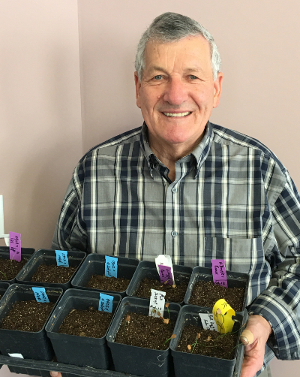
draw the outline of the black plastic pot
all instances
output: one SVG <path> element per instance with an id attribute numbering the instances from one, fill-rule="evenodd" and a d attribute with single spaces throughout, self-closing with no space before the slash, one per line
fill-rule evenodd
<path id="1" fill-rule="evenodd" d="M 148 377 L 166 377 L 169 375 L 170 365 L 171 362 L 169 348 L 166 350 L 160 350 L 150 349 L 122 344 L 115 342 L 115 338 L 124 316 L 129 312 L 139 313 L 144 315 L 148 315 L 150 300 L 133 297 L 125 297 L 122 301 L 118 309 L 112 322 L 106 338 L 111 351 L 115 370 L 119 372 Z M 180 305 L 172 302 L 169 307 L 171 318 L 172 320 L 176 320 L 178 313 L 180 309 Z"/>
<path id="2" fill-rule="evenodd" d="M 153 280 L 160 280 L 160 278 L 156 268 L 155 262 L 149 261 L 141 261 L 138 266 L 136 270 L 126 291 L 127 296 L 134 296 L 139 287 L 142 280 L 146 278 Z M 177 265 L 173 265 L 174 276 L 176 281 L 179 282 L 185 280 L 189 281 L 192 273 L 192 268 L 190 267 Z M 179 303 L 179 304 L 183 304 L 183 301 Z"/>
<path id="3" fill-rule="evenodd" d="M 25 358 L 39 360 L 51 360 L 54 354 L 50 340 L 46 337 L 45 324 L 40 331 L 35 332 L 5 329 L 0 328 L 0 352 L 4 355 L 8 355 L 14 353 L 19 353 Z M 31 286 L 19 284 L 16 283 L 9 286 L 0 302 L 0 324 L 10 310 L 15 302 L 20 301 L 36 300 Z M 61 288 L 57 288 L 45 287 L 46 292 L 50 302 L 57 303 L 58 300 L 63 292 Z"/>
<path id="4" fill-rule="evenodd" d="M 8 282 L 4 282 L 0 281 L 0 297 L 1 295 L 0 300 L 1 298 L 4 294 L 8 288 L 10 284 Z"/>
<path id="5" fill-rule="evenodd" d="M 21 248 L 21 259 L 22 261 L 25 257 L 29 262 L 29 260 L 35 251 L 35 249 L 33 248 Z M 3 259 L 10 259 L 10 256 L 9 247 L 3 246 L 4 247 L 0 247 L 0 258 Z M 10 280 L 5 280 L 5 279 L 1 273 L 0 276 L 0 281 L 5 281 L 11 284 L 15 283 L 16 281 L 16 277 Z"/>
<path id="6" fill-rule="evenodd" d="M 34 253 L 34 254 L 16 277 L 17 282 L 24 284 L 43 286 L 52 287 L 59 287 L 65 290 L 71 287 L 71 280 L 75 276 L 76 270 L 68 282 L 64 283 L 33 282 L 30 280 L 38 268 L 40 264 L 52 265 L 57 264 L 56 259 L 56 255 L 55 250 L 45 249 L 40 249 Z M 80 251 L 68 251 L 68 261 L 70 267 L 75 267 L 79 268 L 85 257 L 87 253 Z M 69 268 L 67 267 L 60 267 L 63 268 Z"/>
<path id="7" fill-rule="evenodd" d="M 193 270 L 185 297 L 184 298 L 184 304 L 188 304 L 194 287 L 197 282 L 201 280 L 206 281 L 213 281 L 212 270 L 211 268 L 200 267 L 198 266 L 193 268 Z M 227 271 L 227 278 L 228 288 L 237 287 L 245 288 L 245 292 L 242 310 L 244 310 L 246 306 L 247 297 L 249 282 L 249 277 L 247 274 L 235 272 Z"/>
<path id="8" fill-rule="evenodd" d="M 81 290 L 71 288 L 66 291 L 53 312 L 45 328 L 48 336 L 50 339 L 58 362 L 80 366 L 87 366 L 102 369 L 108 369 L 111 365 L 111 356 L 107 345 L 105 336 L 99 338 L 83 337 L 59 333 L 58 330 L 64 319 L 72 309 L 85 310 L 92 306 L 98 310 L 100 296 L 100 292 Z M 122 298 L 120 294 L 110 293 L 113 298 L 113 314 L 118 307 Z"/>
<path id="9" fill-rule="evenodd" d="M 93 275 L 105 275 L 105 255 L 92 253 L 88 255 L 72 280 L 71 282 L 71 286 L 83 289 L 100 291 L 107 292 L 112 292 L 119 293 L 124 298 L 126 291 L 119 292 L 111 291 L 107 291 L 100 289 L 94 289 L 86 286 L 88 282 Z M 118 277 L 127 279 L 131 279 L 139 263 L 138 259 L 118 257 Z"/>
<path id="10" fill-rule="evenodd" d="M 244 351 L 244 346 L 241 344 L 236 347 L 234 359 L 228 360 L 196 354 L 178 351 L 176 349 L 182 333 L 183 327 L 190 324 L 202 328 L 201 320 L 198 313 L 211 313 L 211 311 L 206 308 L 202 308 L 198 306 L 190 305 L 186 305 L 181 308 L 175 327 L 174 332 L 176 334 L 176 338 L 171 340 L 170 344 L 170 348 L 173 359 L 175 373 L 176 377 L 186 377 L 184 376 L 195 377 L 201 376 L 210 377 L 220 376 L 225 377 L 236 377 L 240 375 Z M 236 321 L 233 331 L 238 331 L 238 340 L 243 329 L 241 326 L 247 321 L 247 311 L 236 314 L 237 323 Z"/>

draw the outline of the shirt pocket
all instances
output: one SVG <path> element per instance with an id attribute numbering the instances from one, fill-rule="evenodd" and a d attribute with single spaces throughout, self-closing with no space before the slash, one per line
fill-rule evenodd
<path id="1" fill-rule="evenodd" d="M 264 290 L 267 288 L 271 277 L 271 268 L 265 256 L 261 237 L 253 238 L 232 238 L 210 237 L 205 237 L 205 262 L 206 266 L 211 266 L 211 259 L 224 259 L 225 261 L 226 270 L 244 273 L 249 275 L 249 286 L 247 304 L 248 305 Z"/>

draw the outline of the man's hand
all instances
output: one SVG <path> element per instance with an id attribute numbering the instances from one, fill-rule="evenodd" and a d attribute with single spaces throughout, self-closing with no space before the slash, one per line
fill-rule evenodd
<path id="1" fill-rule="evenodd" d="M 269 337 L 272 332 L 272 329 L 268 321 L 261 316 L 257 315 L 250 315 L 249 318 L 246 329 L 243 332 L 241 336 L 241 341 L 245 346 L 245 351 L 241 374 L 240 377 L 254 377 L 257 372 L 262 368 L 264 359 L 265 349 L 265 345 Z M 248 346 L 246 340 L 243 335 L 249 340 Z M 253 337 L 251 340 L 251 334 L 252 333 Z"/>
<path id="2" fill-rule="evenodd" d="M 59 372 L 54 371 L 50 371 L 50 373 L 51 377 L 62 377 L 62 374 Z"/>

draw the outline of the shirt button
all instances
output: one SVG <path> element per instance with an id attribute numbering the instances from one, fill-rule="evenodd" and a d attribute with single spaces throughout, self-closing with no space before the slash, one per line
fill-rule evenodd
<path id="1" fill-rule="evenodd" d="M 178 233 L 176 232 L 178 231 L 172 231 L 171 233 L 172 237 L 176 237 Z"/>
<path id="2" fill-rule="evenodd" d="M 177 187 L 173 187 L 172 190 L 173 193 L 176 193 L 177 191 Z"/>

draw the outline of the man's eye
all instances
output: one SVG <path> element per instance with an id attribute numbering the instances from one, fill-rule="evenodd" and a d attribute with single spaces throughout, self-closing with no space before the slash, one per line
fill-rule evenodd
<path id="1" fill-rule="evenodd" d="M 156 75 L 155 77 L 154 75 L 154 80 L 161 80 L 162 79 L 162 75 Z"/>
<path id="2" fill-rule="evenodd" d="M 198 77 L 194 75 L 189 75 L 189 78 L 192 80 L 198 79 Z"/>

